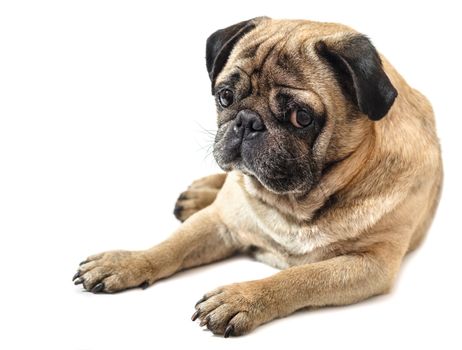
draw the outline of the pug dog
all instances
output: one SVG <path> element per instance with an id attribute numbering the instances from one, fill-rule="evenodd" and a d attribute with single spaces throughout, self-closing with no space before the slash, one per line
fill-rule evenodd
<path id="1" fill-rule="evenodd" d="M 263 279 L 222 286 L 205 294 L 197 303 L 192 318 L 214 333 L 225 337 L 242 335 L 271 320 L 286 316 L 301 308 L 351 304 L 391 290 L 404 256 L 421 243 L 432 221 L 439 199 L 443 177 L 441 155 L 431 106 L 423 95 L 409 85 L 383 56 L 378 53 L 368 38 L 345 25 L 298 20 L 277 20 L 259 17 L 218 30 L 206 40 L 206 64 L 218 113 L 218 125 L 213 154 L 219 165 L 226 173 L 209 176 L 196 181 L 178 198 L 174 213 L 183 223 L 169 239 L 145 251 L 111 251 L 88 257 L 81 265 L 73 280 L 92 293 L 112 293 L 139 286 L 146 287 L 181 270 L 218 261 L 239 253 L 249 254 L 259 260 L 281 269 L 279 273 Z"/>

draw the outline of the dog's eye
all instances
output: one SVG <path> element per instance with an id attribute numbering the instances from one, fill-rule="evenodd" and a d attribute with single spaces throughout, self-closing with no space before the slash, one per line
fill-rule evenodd
<path id="1" fill-rule="evenodd" d="M 308 110 L 302 109 L 298 109 L 300 110 L 293 110 L 291 113 L 290 117 L 290 121 L 295 127 L 299 128 L 303 128 L 308 126 L 312 123 L 313 119 L 311 115 Z"/>
<path id="2" fill-rule="evenodd" d="M 227 89 L 222 89 L 218 94 L 218 100 L 221 106 L 224 108 L 228 107 L 233 103 L 234 99 L 233 93 L 231 90 Z"/>

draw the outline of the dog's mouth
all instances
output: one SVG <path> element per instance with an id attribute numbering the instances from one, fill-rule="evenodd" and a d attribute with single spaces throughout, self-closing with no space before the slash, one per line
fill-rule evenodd
<path id="1" fill-rule="evenodd" d="M 269 191 L 279 194 L 298 193 L 305 191 L 313 185 L 313 166 L 308 153 L 303 153 L 294 145 L 290 145 L 283 140 L 279 134 L 268 132 L 261 132 L 246 139 L 237 137 L 233 127 L 235 122 L 231 121 L 226 125 L 222 125 L 216 134 L 213 153 L 218 165 L 226 172 L 237 170 L 253 178 Z"/>
<path id="2" fill-rule="evenodd" d="M 278 165 L 276 159 L 278 157 L 273 155 L 274 160 L 270 154 L 261 153 L 260 158 L 241 150 L 228 153 L 226 149 L 220 149 L 215 146 L 214 155 L 216 160 L 221 169 L 227 172 L 235 170 L 239 171 L 256 181 L 264 188 L 273 193 L 280 194 L 301 193 L 303 188 L 305 190 L 310 182 L 308 177 L 304 181 L 302 177 L 306 176 L 306 171 L 301 171 L 300 165 L 294 164 L 291 166 Z"/>

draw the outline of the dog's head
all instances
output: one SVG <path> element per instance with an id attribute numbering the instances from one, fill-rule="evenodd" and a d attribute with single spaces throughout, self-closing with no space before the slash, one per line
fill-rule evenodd
<path id="1" fill-rule="evenodd" d="M 220 167 L 227 171 L 239 170 L 256 180 L 269 190 L 276 193 L 305 193 L 315 185 L 327 167 L 347 156 L 360 144 L 368 125 L 384 117 L 392 105 L 397 93 L 383 69 L 380 57 L 368 38 L 343 25 L 302 21 L 274 20 L 261 16 L 217 31 L 207 39 L 206 56 L 207 69 L 212 83 L 212 93 L 216 98 L 218 114 L 218 129 L 214 146 L 214 155 Z"/>

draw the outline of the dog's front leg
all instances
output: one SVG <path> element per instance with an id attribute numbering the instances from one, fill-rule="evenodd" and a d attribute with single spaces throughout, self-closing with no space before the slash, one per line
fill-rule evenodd
<path id="1" fill-rule="evenodd" d="M 405 251 L 387 243 L 381 243 L 370 247 L 368 251 L 348 255 L 344 255 L 311 264 L 289 268 L 268 278 L 225 286 L 206 294 L 197 304 L 193 319 L 200 318 L 202 325 L 206 325 L 212 332 L 226 336 L 245 334 L 259 325 L 273 319 L 286 316 L 301 308 L 313 306 L 340 305 L 351 304 L 378 294 L 386 292 L 391 286 Z"/>
<path id="2" fill-rule="evenodd" d="M 91 256 L 81 263 L 80 267 L 74 278 L 76 284 L 82 284 L 85 289 L 92 292 L 115 292 L 134 287 L 146 287 L 159 279 L 167 277 L 182 269 L 205 264 L 225 258 L 233 254 L 238 248 L 236 244 L 229 236 L 226 228 L 222 223 L 213 206 L 210 206 L 197 213 L 182 224 L 179 228 L 169 239 L 150 249 L 142 251 L 111 251 Z"/>

